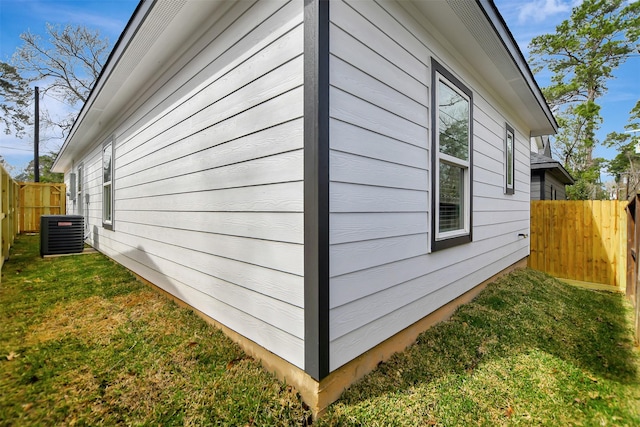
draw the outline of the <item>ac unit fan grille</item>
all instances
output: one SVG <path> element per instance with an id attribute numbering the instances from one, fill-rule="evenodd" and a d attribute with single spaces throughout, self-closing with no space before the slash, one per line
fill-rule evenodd
<path id="1" fill-rule="evenodd" d="M 41 215 L 40 242 L 40 248 L 41 256 L 50 255 L 79 253 L 83 251 L 84 247 L 84 220 L 83 216 L 75 215 Z"/>

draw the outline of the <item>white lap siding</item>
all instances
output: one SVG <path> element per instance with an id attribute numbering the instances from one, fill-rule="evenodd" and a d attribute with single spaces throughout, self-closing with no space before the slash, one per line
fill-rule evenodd
<path id="1" fill-rule="evenodd" d="M 402 7 L 392 2 L 331 2 L 330 50 L 330 370 L 335 369 L 408 326 L 517 261 L 528 255 L 528 243 L 517 236 L 529 230 L 529 146 L 528 131 L 511 122 L 516 134 L 516 194 L 505 196 L 503 167 L 505 122 L 509 121 L 507 114 L 484 87 Z M 473 243 L 430 253 L 431 191 L 430 81 L 432 56 L 451 71 L 474 93 Z"/>
<path id="2" fill-rule="evenodd" d="M 99 145 L 84 160 L 90 197 L 91 242 L 104 253 L 209 316 L 301 368 L 304 362 L 303 269 L 303 24 L 303 2 L 261 1 L 236 3 L 222 16 L 211 16 L 212 28 L 176 57 L 176 62 L 149 92 L 148 99 L 128 112 L 113 132 L 115 144 L 115 197 L 114 232 L 101 226 L 101 154 Z"/>

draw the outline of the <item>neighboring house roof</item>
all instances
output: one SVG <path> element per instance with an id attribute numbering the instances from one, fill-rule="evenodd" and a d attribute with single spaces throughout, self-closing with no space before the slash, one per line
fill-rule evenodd
<path id="1" fill-rule="evenodd" d="M 531 152 L 531 170 L 546 170 L 562 183 L 566 185 L 571 185 L 576 182 L 566 169 L 557 161 L 542 154 Z"/>
<path id="2" fill-rule="evenodd" d="M 233 2 L 207 1 L 187 1 L 177 2 L 142 0 L 137 8 L 114 48 L 60 151 L 52 170 L 56 172 L 63 172 L 71 168 L 74 160 L 91 147 L 108 137 L 111 129 L 155 93 L 162 82 L 158 80 L 162 75 L 181 72 L 181 56 L 211 25 L 207 20 L 216 9 L 229 8 Z M 513 36 L 492 0 L 449 2 L 415 0 L 401 3 L 408 10 L 416 10 L 429 19 L 428 32 L 432 26 L 438 32 L 431 34 L 456 53 L 456 60 L 474 72 L 474 76 L 487 87 L 499 89 L 498 96 L 527 123 L 531 137 L 557 133 L 557 123 L 536 82 L 530 69 Z"/>

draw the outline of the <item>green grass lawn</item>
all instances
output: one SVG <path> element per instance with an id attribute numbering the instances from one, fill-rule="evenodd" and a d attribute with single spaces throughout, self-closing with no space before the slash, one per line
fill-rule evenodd
<path id="1" fill-rule="evenodd" d="M 38 255 L 38 236 L 19 236 L 3 271 L 0 287 L 0 425 L 219 425 L 242 426 L 301 425 L 310 422 L 310 413 L 294 389 L 261 370 L 259 362 L 245 356 L 235 344 L 190 311 L 180 307 L 139 282 L 128 271 L 99 254 L 41 259 Z M 630 306 L 621 295 L 574 288 L 529 269 L 514 273 L 489 286 L 475 301 L 462 307 L 452 318 L 421 335 L 417 343 L 350 388 L 315 425 L 409 426 L 426 425 L 549 425 L 640 426 L 640 356 L 632 341 Z"/>

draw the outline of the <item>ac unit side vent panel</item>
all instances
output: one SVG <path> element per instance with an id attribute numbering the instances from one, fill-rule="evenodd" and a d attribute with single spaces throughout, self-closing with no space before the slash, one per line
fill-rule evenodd
<path id="1" fill-rule="evenodd" d="M 77 215 L 41 215 L 40 240 L 40 252 L 41 256 L 50 255 L 79 253 L 83 252 L 84 246 L 84 220 L 83 216 Z"/>

